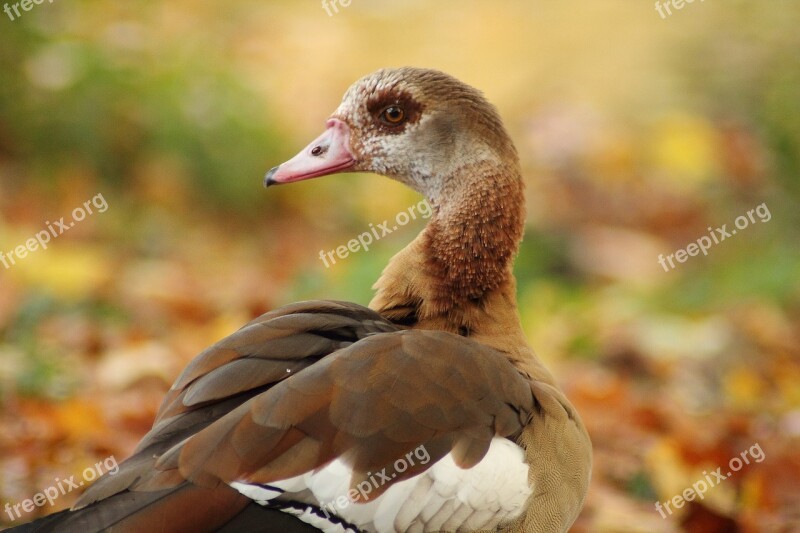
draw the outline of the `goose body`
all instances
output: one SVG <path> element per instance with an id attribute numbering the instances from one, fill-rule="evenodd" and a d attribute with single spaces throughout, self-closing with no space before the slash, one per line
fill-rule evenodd
<path id="1" fill-rule="evenodd" d="M 374 172 L 402 182 L 426 196 L 434 211 L 424 232 L 393 258 L 374 286 L 376 293 L 369 307 L 334 301 L 299 302 L 268 312 L 198 355 L 177 379 L 165 399 L 153 427 L 115 476 L 104 476 L 88 489 L 73 510 L 29 524 L 27 531 L 354 531 L 397 532 L 459 531 L 566 532 L 582 508 L 591 470 L 591 444 L 580 417 L 525 341 L 518 316 L 512 265 L 524 227 L 524 194 L 517 153 L 496 112 L 477 90 L 443 73 L 423 68 L 382 69 L 355 82 L 327 123 L 326 131 L 289 161 L 269 171 L 264 181 L 271 186 L 342 172 Z"/>

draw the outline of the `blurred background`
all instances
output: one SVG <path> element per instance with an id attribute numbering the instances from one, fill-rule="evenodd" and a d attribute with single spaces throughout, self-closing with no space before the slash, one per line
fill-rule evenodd
<path id="1" fill-rule="evenodd" d="M 800 208 L 800 5 L 792 1 L 697 1 L 658 10 L 653 2 L 352 0 L 349 6 L 291 1 L 72 1 L 0 13 L 0 249 L 7 261 L 0 268 L 0 505 L 13 505 L 111 455 L 121 462 L 149 427 L 162 396 L 184 365 L 200 350 L 271 308 L 300 299 L 331 298 L 367 303 L 381 268 L 425 225 L 421 218 L 328 268 L 318 257 L 421 200 L 395 182 L 372 175 L 340 175 L 264 191 L 261 177 L 317 136 L 351 82 L 379 67 L 409 65 L 439 68 L 481 89 L 498 106 L 521 154 L 528 190 L 528 228 L 516 266 L 521 314 L 531 345 L 554 372 L 585 420 L 595 447 L 594 474 L 586 506 L 573 532 L 800 531 Z M 756 444 L 764 455 L 663 519 L 656 508 Z M 660 266 L 658 256 L 671 254 L 763 204 L 771 217 L 755 216 L 743 230 L 671 269 Z M 14 252 L 61 218 L 75 226 L 34 251 Z M 16 520 L 13 524 L 72 505 L 77 490 Z M 0 525 L 13 523 L 0 509 Z"/>

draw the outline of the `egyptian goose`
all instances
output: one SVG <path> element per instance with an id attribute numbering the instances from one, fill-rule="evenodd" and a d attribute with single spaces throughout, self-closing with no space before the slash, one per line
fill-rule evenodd
<path id="1" fill-rule="evenodd" d="M 375 285 L 376 293 L 368 308 L 339 301 L 303 301 L 267 313 L 201 353 L 186 368 L 168 392 L 153 427 L 116 475 L 106 475 L 88 489 L 73 509 L 33 523 L 33 530 L 118 531 L 451 531 L 564 532 L 571 526 L 582 506 L 591 474 L 591 443 L 580 417 L 525 341 L 517 309 L 512 265 L 523 231 L 525 198 L 517 153 L 494 107 L 476 90 L 442 72 L 416 68 L 382 69 L 354 83 L 328 122 L 326 131 L 290 160 L 268 172 L 265 185 L 283 184 L 341 172 L 373 172 L 398 180 L 427 197 L 434 212 L 423 232 L 392 259 Z"/>

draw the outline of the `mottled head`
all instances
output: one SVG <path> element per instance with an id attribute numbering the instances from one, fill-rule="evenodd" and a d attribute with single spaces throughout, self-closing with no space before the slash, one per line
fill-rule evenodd
<path id="1" fill-rule="evenodd" d="M 384 175 L 406 184 L 437 203 L 440 198 L 458 186 L 453 180 L 465 168 L 494 167 L 517 164 L 517 154 L 496 110 L 477 90 L 442 72 L 426 69 L 405 67 L 394 69 L 383 69 L 364 77 L 351 86 L 345 94 L 341 104 L 328 121 L 326 131 L 291 160 L 271 170 L 264 179 L 267 185 L 297 181 L 340 172 L 365 171 Z"/>

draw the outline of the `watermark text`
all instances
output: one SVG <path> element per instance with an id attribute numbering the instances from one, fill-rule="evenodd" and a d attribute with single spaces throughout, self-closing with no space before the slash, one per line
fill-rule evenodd
<path id="1" fill-rule="evenodd" d="M 709 489 L 732 476 L 734 472 L 741 470 L 744 465 L 750 465 L 750 457 L 757 463 L 761 462 L 765 459 L 765 455 L 759 444 L 760 443 L 756 443 L 749 448 L 743 451 L 737 456 L 731 458 L 728 464 L 729 469 L 726 474 L 722 474 L 722 466 L 711 472 L 703 471 L 704 478 L 698 480 L 680 494 L 676 495 L 671 499 L 664 502 L 655 502 L 655 508 L 664 520 L 668 515 L 672 515 L 673 511 L 670 507 L 672 504 L 676 509 L 683 507 L 687 501 L 692 501 L 696 498 L 702 500 Z"/>
<path id="2" fill-rule="evenodd" d="M 84 469 L 81 480 L 77 480 L 75 475 L 65 479 L 55 478 L 54 484 L 45 488 L 31 497 L 13 505 L 6 502 L 4 510 L 12 522 L 20 518 L 25 514 L 33 512 L 37 508 L 42 507 L 46 504 L 52 506 L 58 498 L 82 487 L 86 482 L 90 482 L 105 473 L 112 475 L 119 471 L 119 466 L 114 456 L 111 456 Z"/>
<path id="3" fill-rule="evenodd" d="M 370 246 L 376 241 L 392 233 L 417 218 L 417 214 L 424 219 L 430 218 L 433 211 L 427 200 L 423 199 L 416 204 L 412 205 L 407 209 L 398 213 L 395 218 L 395 224 L 390 227 L 390 221 L 386 220 L 376 225 L 369 223 L 370 230 L 362 233 L 355 238 L 348 241 L 346 245 L 341 245 L 333 250 L 328 251 L 320 250 L 319 257 L 327 268 L 336 263 L 336 258 L 343 259 L 347 258 L 351 253 L 355 253 L 361 250 L 368 251 Z"/>
<path id="4" fill-rule="evenodd" d="M 322 8 L 327 12 L 328 16 L 332 16 L 339 13 L 339 6 L 346 8 L 350 6 L 352 0 L 322 0 Z"/>
<path id="5" fill-rule="evenodd" d="M 20 13 L 20 8 L 25 12 L 30 11 L 33 7 L 34 3 L 36 5 L 42 4 L 44 0 L 22 0 L 12 4 L 5 3 L 3 9 L 4 11 L 12 21 L 22 16 L 22 13 Z M 49 4 L 53 2 L 53 0 L 49 0 Z M 12 9 L 16 16 L 16 18 L 12 13 Z"/>
<path id="6" fill-rule="evenodd" d="M 32 237 L 28 238 L 25 242 L 6 252 L 0 250 L 0 261 L 7 270 L 16 264 L 18 260 L 24 259 L 27 255 L 40 249 L 47 249 L 50 239 L 58 237 L 86 218 L 86 216 L 94 214 L 93 206 L 99 214 L 104 212 L 108 209 L 108 205 L 101 192 L 74 209 L 71 214 L 72 219 L 68 221 L 63 217 L 51 223 L 49 220 L 45 222 L 46 228 L 38 232 Z"/>
<path id="7" fill-rule="evenodd" d="M 707 256 L 709 248 L 736 234 L 738 230 L 743 230 L 756 221 L 756 214 L 760 222 L 764 223 L 771 220 L 771 214 L 765 202 L 746 212 L 746 216 L 741 214 L 734 221 L 735 228 L 727 229 L 728 224 L 724 224 L 720 227 L 713 229 L 708 226 L 708 234 L 701 237 L 694 242 L 688 244 L 685 248 L 679 249 L 669 255 L 659 254 L 658 262 L 666 272 L 676 267 L 674 260 L 680 263 L 686 262 L 688 258 L 696 256 L 701 252 Z"/>
<path id="8" fill-rule="evenodd" d="M 663 20 L 667 18 L 667 17 L 672 15 L 672 8 L 679 10 L 683 9 L 686 5 L 694 2 L 696 0 L 656 0 L 655 4 L 655 8 Z M 706 0 L 699 0 L 700 2 L 704 2 Z"/>
<path id="9" fill-rule="evenodd" d="M 393 467 L 394 471 L 387 473 L 387 468 L 383 468 L 379 473 L 368 472 L 365 479 L 349 490 L 346 495 L 341 495 L 334 500 L 320 505 L 320 509 L 325 513 L 326 517 L 330 518 L 331 514 L 338 515 L 336 509 L 343 509 L 352 503 L 358 501 L 366 501 L 370 493 L 395 479 L 397 475 L 406 471 L 410 467 L 418 463 L 424 465 L 432 459 L 423 444 L 416 448 L 394 462 Z"/>

